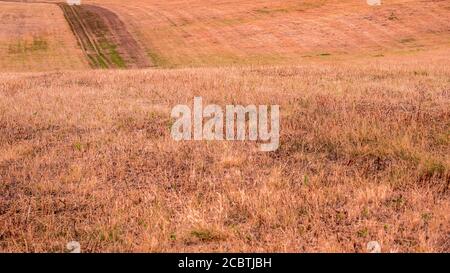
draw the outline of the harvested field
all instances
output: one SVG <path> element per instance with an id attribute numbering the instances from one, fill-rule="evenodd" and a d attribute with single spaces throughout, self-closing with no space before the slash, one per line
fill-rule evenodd
<path id="1" fill-rule="evenodd" d="M 13 3 L 0 1 L 0 71 L 42 71 L 68 69 L 84 69 L 89 67 L 88 63 L 82 53 L 65 20 L 62 12 L 56 5 L 39 3 Z"/>
<path id="2" fill-rule="evenodd" d="M 371 7 L 359 0 L 342 1 L 338 0 L 282 0 L 265 0 L 261 1 L 243 0 L 220 1 L 190 0 L 169 0 L 165 1 L 153 0 L 126 2 L 119 0 L 85 0 L 83 6 L 75 8 L 81 12 L 85 10 L 84 24 L 90 31 L 93 41 L 104 45 L 104 53 L 98 54 L 89 44 L 85 45 L 89 52 L 91 65 L 95 67 L 130 67 L 181 67 L 282 64 L 300 64 L 312 62 L 347 61 L 355 59 L 378 58 L 395 55 L 407 55 L 445 49 L 449 47 L 450 33 L 450 1 L 395 0 L 383 1 L 383 6 Z M 87 41 L 83 33 L 77 33 L 82 41 Z M 75 19 L 72 24 L 80 25 Z M 60 1 L 48 1 L 56 4 Z M 75 26 L 75 32 L 81 28 Z"/>
<path id="3" fill-rule="evenodd" d="M 137 39 L 142 42 L 155 65 L 162 67 L 215 66 L 251 64 L 301 64 L 310 62 L 378 58 L 389 55 L 413 55 L 418 52 L 444 48 L 448 49 L 450 41 L 450 1 L 395 0 L 383 1 L 383 6 L 369 7 L 364 0 L 264 0 L 260 1 L 248 0 L 232 0 L 228 1 L 214 0 L 169 0 L 165 1 L 153 0 L 125 2 L 120 0 L 91 0 L 87 3 L 94 3 L 115 12 L 124 22 Z"/>

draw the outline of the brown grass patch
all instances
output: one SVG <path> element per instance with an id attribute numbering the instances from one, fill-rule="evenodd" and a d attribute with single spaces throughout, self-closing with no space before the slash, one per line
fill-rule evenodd
<path id="1" fill-rule="evenodd" d="M 449 171 L 450 73 L 448 66 L 426 60 L 419 64 L 378 62 L 354 65 L 350 64 L 241 68 L 82 72 L 75 75 L 68 72 L 29 74 L 0 74 L 0 252 L 63 252 L 67 241 L 78 240 L 84 252 L 137 251 L 165 252 L 170 251 L 302 251 L 362 252 L 369 240 L 378 240 L 385 251 L 448 252 Z M 191 104 L 194 95 L 201 95 L 205 103 L 280 104 L 282 116 L 280 149 L 272 153 L 260 153 L 252 142 L 174 142 L 170 136 L 170 108 L 181 103 Z"/>

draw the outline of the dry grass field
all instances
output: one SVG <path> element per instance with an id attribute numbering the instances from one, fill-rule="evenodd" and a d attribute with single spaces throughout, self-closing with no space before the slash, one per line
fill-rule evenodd
<path id="1" fill-rule="evenodd" d="M 84 251 L 330 251 L 363 252 L 367 241 L 378 240 L 386 252 L 394 251 L 431 252 L 449 251 L 450 111 L 450 67 L 431 64 L 383 64 L 378 62 L 364 65 L 315 65 L 287 67 L 156 70 L 70 73 L 4 74 L 0 76 L 0 167 L 2 196 L 0 202 L 0 250 L 5 251 L 64 251 L 65 243 L 74 239 L 80 242 Z M 179 103 L 191 104 L 195 95 L 202 95 L 206 103 L 280 104 L 282 109 L 281 144 L 279 151 L 261 154 L 253 142 L 174 142 L 170 136 L 170 108 Z"/>
<path id="2" fill-rule="evenodd" d="M 0 42 L 0 201 L 0 252 L 65 252 L 67 241 L 79 241 L 84 252 L 366 252 L 366 243 L 376 239 L 384 252 L 450 252 L 450 3 L 446 1 L 384 1 L 382 6 L 369 8 L 363 1 L 185 0 L 155 1 L 85 0 L 86 4 L 100 6 L 116 14 L 155 67 L 146 69 L 91 69 L 59 6 L 50 4 L 0 2 Z M 246 141 L 174 141 L 170 135 L 172 107 L 178 104 L 192 104 L 194 96 L 202 96 L 205 104 L 279 104 L 281 108 L 280 148 L 273 153 L 260 152 L 258 143 Z M 8 51 L 10 44 L 25 46 L 17 52 Z M 111 34 L 108 41 L 121 41 L 121 37 Z"/>
<path id="3" fill-rule="evenodd" d="M 101 7 L 120 18 L 128 30 L 141 46 L 145 48 L 148 60 L 142 60 L 154 66 L 168 68 L 183 67 L 291 64 L 303 64 L 309 62 L 378 58 L 393 55 L 413 55 L 418 52 L 440 49 L 448 49 L 450 38 L 450 1 L 394 0 L 383 0 L 383 6 L 369 7 L 363 0 L 225 0 L 137 0 L 129 2 L 120 0 L 82 0 L 83 4 Z M 0 3 L 4 6 L 11 6 L 21 10 L 16 14 L 25 13 L 34 18 L 28 31 L 32 33 L 34 28 L 60 28 L 61 31 L 49 33 L 62 45 L 59 50 L 67 48 L 68 52 L 54 52 L 51 59 L 56 58 L 54 63 L 67 69 L 79 68 L 79 58 L 82 53 L 73 49 L 74 41 L 69 37 L 68 24 L 63 22 L 63 16 L 56 5 L 46 4 L 29 4 L 40 0 L 29 0 L 24 3 Z M 22 21 L 13 20 L 10 33 L 14 33 Z M 34 71 L 42 71 L 40 59 L 34 67 Z M 6 63 L 10 66 L 18 63 L 7 59 Z M 58 3 L 63 0 L 46 0 L 50 3 Z M 53 25 L 55 17 L 59 20 L 57 24 Z M 115 38 L 124 36 L 118 32 Z M 0 15 L 6 12 L 1 8 Z M 112 67 L 127 66 L 118 64 Z M 64 38 L 56 37 L 63 34 Z"/>
<path id="4" fill-rule="evenodd" d="M 325 59 L 345 59 L 379 57 L 390 53 L 405 54 L 443 46 L 447 48 L 450 40 L 450 1 L 383 0 L 383 5 L 376 7 L 370 7 L 362 0 L 231 0 L 226 1 L 218 0 L 176 0 L 164 1 L 154 0 L 125 2 L 120 0 L 87 0 L 86 3 L 99 4 L 117 13 L 146 47 L 149 55 L 156 65 L 164 67 L 206 66 L 246 64 L 284 64 L 301 63 Z"/>

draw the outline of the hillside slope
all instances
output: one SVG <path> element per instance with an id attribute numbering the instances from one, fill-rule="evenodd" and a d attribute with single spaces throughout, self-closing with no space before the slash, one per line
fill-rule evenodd
<path id="1" fill-rule="evenodd" d="M 173 252 L 177 251 L 266 252 L 366 252 L 367 241 L 378 240 L 384 252 L 449 252 L 450 216 L 450 90 L 449 1 L 383 1 L 383 6 L 371 8 L 362 1 L 186 0 L 148 1 L 86 0 L 92 12 L 98 6 L 106 13 L 113 12 L 123 24 L 122 31 L 109 31 L 107 41 L 128 41 L 118 34 L 130 35 L 156 65 L 165 69 L 92 70 L 58 6 L 54 4 L 0 3 L 0 149 L 0 252 L 65 252 L 67 241 L 80 241 L 82 252 Z M 280 148 L 274 152 L 262 153 L 253 141 L 194 141 L 176 142 L 171 136 L 171 109 L 178 104 L 192 105 L 193 96 L 202 96 L 204 104 L 281 105 Z M 82 71 L 45 71 L 77 69 Z M 5 72 L 31 70 L 40 72 Z M 246 66 L 240 64 L 271 64 Z"/>
<path id="2" fill-rule="evenodd" d="M 450 46 L 450 2 L 430 0 L 385 0 L 381 6 L 371 7 L 362 0 L 339 1 L 335 0 L 264 0 L 260 1 L 246 0 L 166 0 L 139 0 L 128 2 L 117 0 L 83 0 L 90 11 L 102 11 L 94 16 L 84 13 L 85 24 L 106 25 L 92 32 L 100 36 L 92 38 L 105 48 L 105 58 L 100 62 L 90 61 L 92 67 L 138 67 L 155 66 L 159 67 L 218 66 L 237 64 L 295 64 L 322 61 L 332 61 L 374 58 L 396 55 L 413 56 L 417 53 L 435 55 L 435 51 L 448 50 Z M 84 69 L 89 60 L 81 60 L 81 45 L 76 45 L 74 36 L 57 7 L 46 4 L 4 3 L 0 1 L 2 21 L 0 48 L 2 70 L 30 70 L 44 66 L 46 70 L 59 69 Z M 40 48 L 40 40 L 45 39 L 46 49 Z M 106 30 L 111 34 L 103 35 L 102 30 Z M 114 30 L 115 25 L 121 29 Z M 104 37 L 110 38 L 106 43 Z M 129 65 L 125 60 L 131 60 Z"/>
<path id="3" fill-rule="evenodd" d="M 450 45 L 450 1 L 397 0 L 383 1 L 382 6 L 370 7 L 362 0 L 301 0 L 264 0 L 260 1 L 246 0 L 172 0 L 162 1 L 156 0 L 124 2 L 117 0 L 89 0 L 84 2 L 101 5 L 117 13 L 123 20 L 138 39 L 144 43 L 149 54 L 159 66 L 183 66 L 243 64 L 300 63 L 318 59 L 332 60 L 359 57 L 381 57 L 387 54 L 414 54 L 415 52 L 444 47 L 448 49 Z"/>
<path id="4" fill-rule="evenodd" d="M 56 5 L 37 3 L 32 4 L 28 3 L 16 3 L 0 1 L 0 71 L 39 71 L 77 69 L 84 69 L 89 68 L 88 63 L 83 54 L 65 19 L 61 10 Z"/>

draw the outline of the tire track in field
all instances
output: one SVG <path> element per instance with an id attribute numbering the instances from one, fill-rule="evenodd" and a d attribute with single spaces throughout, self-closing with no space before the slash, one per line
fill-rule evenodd
<path id="1" fill-rule="evenodd" d="M 86 27 L 80 17 L 74 6 L 70 6 L 64 3 L 58 3 L 63 12 L 66 19 L 72 31 L 76 37 L 81 48 L 88 59 L 91 66 L 97 68 L 107 68 L 111 67 L 111 63 L 109 61 L 100 50 L 98 45 L 88 32 Z"/>
<path id="2" fill-rule="evenodd" d="M 94 5 L 87 5 L 71 6 L 64 2 L 5 0 L 0 0 L 0 2 L 7 2 L 29 4 L 49 4 L 58 5 L 63 12 L 64 16 L 77 40 L 91 67 L 96 68 L 144 68 L 154 66 L 143 47 L 135 40 L 119 17 L 113 12 L 105 8 Z"/>
<path id="3" fill-rule="evenodd" d="M 91 5 L 71 6 L 64 3 L 57 3 L 63 11 L 65 17 L 78 40 L 80 45 L 90 62 L 92 67 L 97 68 L 143 68 L 152 66 L 144 50 L 126 29 L 125 25 L 116 14 L 105 8 L 98 6 Z"/>

